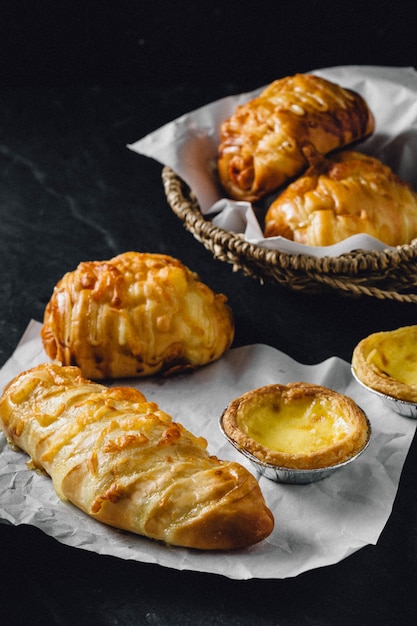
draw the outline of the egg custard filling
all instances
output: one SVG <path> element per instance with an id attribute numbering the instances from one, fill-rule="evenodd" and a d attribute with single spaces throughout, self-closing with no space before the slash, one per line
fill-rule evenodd
<path id="1" fill-rule="evenodd" d="M 279 405 L 261 405 L 255 408 L 246 415 L 238 417 L 237 424 L 247 435 L 263 445 L 280 452 L 297 453 L 301 449 L 306 452 L 313 452 L 341 440 L 347 436 L 352 427 L 345 419 L 343 413 L 339 411 L 335 412 L 332 404 L 326 400 L 315 399 L 311 402 L 307 400 L 302 400 L 287 404 Z"/>
<path id="2" fill-rule="evenodd" d="M 225 432 L 235 445 L 250 453 L 258 459 L 266 463 L 285 468 L 309 469 L 326 467 L 346 461 L 360 451 L 367 442 L 369 435 L 366 416 L 353 400 L 328 388 L 307 383 L 291 383 L 287 385 L 270 385 L 248 392 L 230 403 L 222 417 L 222 425 Z"/>
<path id="3" fill-rule="evenodd" d="M 362 383 L 374 390 L 397 399 L 412 402 L 417 402 L 417 325 L 403 327 L 390 331 L 384 331 L 371 334 L 358 343 L 354 350 L 352 358 L 352 366 L 356 375 Z"/>

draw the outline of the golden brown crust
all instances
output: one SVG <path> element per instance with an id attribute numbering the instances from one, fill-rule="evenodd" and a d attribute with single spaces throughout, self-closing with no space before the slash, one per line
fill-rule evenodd
<path id="1" fill-rule="evenodd" d="M 381 331 L 367 336 L 358 343 L 353 352 L 352 359 L 352 367 L 357 378 L 365 385 L 376 391 L 400 400 L 411 402 L 417 402 L 417 325 L 411 325 L 395 329 L 391 331 Z"/>
<path id="2" fill-rule="evenodd" d="M 229 550 L 246 547 L 264 539 L 273 531 L 273 517 L 266 505 L 256 479 L 241 465 L 209 456 L 205 439 L 193 435 L 133 388 L 111 388 L 83 379 L 79 368 L 42 364 L 16 377 L 6 388 L 0 402 L 0 423 L 8 439 L 31 456 L 33 466 L 42 469 L 51 476 L 56 492 L 96 519 L 113 526 L 171 544 L 206 550 Z"/>
<path id="3" fill-rule="evenodd" d="M 224 295 L 215 293 L 179 261 L 167 255 L 132 252 L 127 252 L 107 261 L 82 262 L 75 271 L 67 273 L 58 283 L 46 308 L 41 334 L 45 350 L 49 357 L 64 365 L 78 365 L 86 377 L 94 379 L 146 376 L 160 373 L 169 374 L 200 366 L 217 359 L 231 346 L 234 333 L 233 317 Z"/>
<path id="4" fill-rule="evenodd" d="M 262 462 L 283 468 L 300 469 L 311 469 L 326 468 L 347 461 L 363 449 L 369 438 L 369 428 L 367 419 L 363 412 L 351 398 L 322 386 L 301 382 L 296 382 L 285 385 L 273 384 L 250 391 L 232 401 L 223 414 L 222 425 L 226 434 L 238 447 L 249 452 Z M 293 411 L 291 418 L 294 427 L 288 440 L 274 437 L 282 426 L 283 411 Z M 267 437 L 270 442 L 270 448 L 265 441 Z"/>
<path id="5" fill-rule="evenodd" d="M 308 165 L 308 151 L 323 154 L 348 145 L 372 133 L 375 125 L 373 116 L 364 99 L 358 94 L 317 76 L 306 74 L 297 74 L 273 82 L 256 98 L 237 108 L 234 114 L 224 121 L 221 127 L 218 161 L 218 170 L 221 184 L 229 197 L 241 200 L 255 201 L 276 189 L 303 171 Z"/>
<path id="6" fill-rule="evenodd" d="M 408 184 L 395 175 L 390 168 L 375 158 L 351 151 L 343 151 L 326 158 L 322 158 L 309 168 L 306 173 L 287 187 L 270 206 L 265 217 L 265 237 L 281 236 L 299 243 L 312 246 L 328 246 L 360 233 L 372 236 L 391 246 L 402 245 L 417 237 L 417 195 Z"/>

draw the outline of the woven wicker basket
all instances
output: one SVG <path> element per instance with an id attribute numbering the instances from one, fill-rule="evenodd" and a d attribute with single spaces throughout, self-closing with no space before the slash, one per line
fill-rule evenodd
<path id="1" fill-rule="evenodd" d="M 213 254 L 215 258 L 232 264 L 234 270 L 238 270 L 261 281 L 269 280 L 294 290 L 316 293 L 334 290 L 346 295 L 357 296 L 364 295 L 403 302 L 417 302 L 417 293 L 413 293 L 417 284 L 417 239 L 408 245 L 399 246 L 394 250 L 388 250 L 381 252 L 357 250 L 340 256 L 319 258 L 308 255 L 289 254 L 248 243 L 242 236 L 224 230 L 216 226 L 202 216 L 197 200 L 191 190 L 173 170 L 166 166 L 162 170 L 162 179 L 168 203 L 175 214 L 183 221 L 185 228 Z"/>

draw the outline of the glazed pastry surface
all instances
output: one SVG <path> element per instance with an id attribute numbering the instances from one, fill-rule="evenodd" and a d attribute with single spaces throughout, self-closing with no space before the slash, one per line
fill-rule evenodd
<path id="1" fill-rule="evenodd" d="M 265 217 L 265 237 L 281 236 L 299 243 L 312 246 L 328 246 L 360 233 L 370 235 L 390 246 L 402 245 L 410 242 L 417 237 L 417 195 L 408 184 L 395 175 L 390 168 L 375 158 L 351 151 L 343 151 L 326 158 L 318 159 L 316 164 L 311 166 L 306 173 L 287 187 L 270 206 Z"/>
<path id="2" fill-rule="evenodd" d="M 365 385 L 377 391 L 400 400 L 412 402 L 417 402 L 417 324 L 398 328 L 391 331 L 383 331 L 371 334 L 360 341 L 353 351 L 352 364 L 355 374 Z"/>
<path id="3" fill-rule="evenodd" d="M 234 334 L 233 317 L 224 295 L 215 293 L 199 280 L 198 276 L 179 261 L 167 255 L 132 252 L 127 252 L 107 261 L 81 262 L 75 271 L 67 273 L 58 283 L 46 308 L 41 334 L 45 350 L 50 358 L 64 365 L 78 365 L 86 377 L 94 379 L 146 376 L 160 373 L 169 374 L 200 366 L 217 359 L 230 347 Z"/>
<path id="4" fill-rule="evenodd" d="M 223 416 L 223 427 L 228 436 L 240 446 L 262 461 L 282 468 L 303 469 L 311 469 L 328 467 L 347 460 L 362 450 L 369 437 L 367 420 L 361 409 L 348 397 L 321 386 L 299 382 L 286 385 L 273 384 L 253 390 L 234 400 L 227 408 Z"/>
<path id="5" fill-rule="evenodd" d="M 135 389 L 124 387 L 109 388 L 83 379 L 79 368 L 42 364 L 16 377 L 6 388 L 0 402 L 0 423 L 9 441 L 31 456 L 32 466 L 44 470 L 52 479 L 55 490 L 60 497 L 68 500 L 94 518 L 107 524 L 170 544 L 206 550 L 228 550 L 246 547 L 262 540 L 272 532 L 273 517 L 266 505 L 256 479 L 242 466 L 237 463 L 219 460 L 208 453 L 206 440 L 193 435 Z"/>
<path id="6" fill-rule="evenodd" d="M 365 101 L 359 94 L 319 77 L 309 74 L 297 74 L 273 82 L 256 98 L 239 107 L 221 126 L 218 160 L 218 171 L 221 184 L 228 197 L 240 200 L 255 201 L 286 183 L 306 169 L 311 153 L 325 154 L 361 139 L 373 132 L 375 125 L 374 118 Z"/>

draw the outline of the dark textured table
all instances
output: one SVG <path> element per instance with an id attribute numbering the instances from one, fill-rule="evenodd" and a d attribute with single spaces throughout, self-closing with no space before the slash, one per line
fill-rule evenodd
<path id="1" fill-rule="evenodd" d="M 165 202 L 159 164 L 134 154 L 124 147 L 179 115 L 222 96 L 250 89 L 285 74 L 338 64 L 417 65 L 416 45 L 408 11 L 375 2 L 376 12 L 367 15 L 362 3 L 353 3 L 336 13 L 334 3 L 317 1 L 306 4 L 293 2 L 265 3 L 269 10 L 263 13 L 259 4 L 249 11 L 236 2 L 188 3 L 131 2 L 118 4 L 118 10 L 106 7 L 69 10 L 69 3 L 42 3 L 19 14 L 12 8 L 6 9 L 1 23 L 0 98 L 0 366 L 10 356 L 31 317 L 40 320 L 56 280 L 83 260 L 106 259 L 127 249 L 167 253 L 179 258 L 215 290 L 226 293 L 236 318 L 235 346 L 261 342 L 275 347 L 304 363 L 316 363 L 334 354 L 349 361 L 355 342 L 370 332 L 416 322 L 416 305 L 369 298 L 344 298 L 335 293 L 310 295 L 255 281 L 217 260 L 187 232 Z M 7 615 L 4 624 L 65 625 L 213 625 L 338 626 L 358 623 L 388 625 L 411 624 L 416 615 L 417 545 L 417 447 L 412 443 L 392 513 L 377 545 L 366 547 L 336 565 L 308 572 L 293 579 L 235 581 L 219 576 L 169 570 L 158 566 L 125 561 L 63 546 L 33 527 L 0 524 L 0 616 Z"/>

